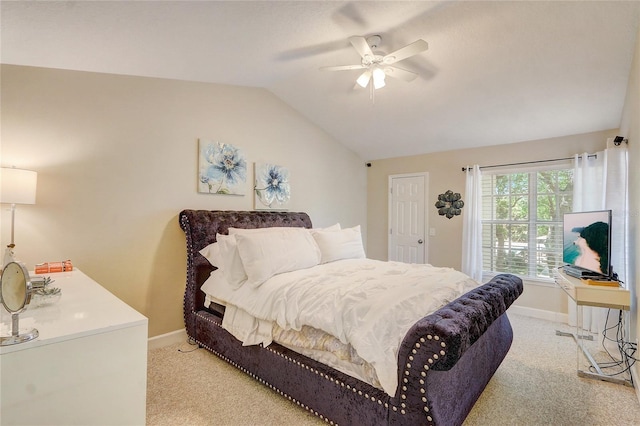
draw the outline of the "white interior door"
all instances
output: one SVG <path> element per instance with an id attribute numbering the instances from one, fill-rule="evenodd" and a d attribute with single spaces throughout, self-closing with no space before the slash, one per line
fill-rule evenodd
<path id="1" fill-rule="evenodd" d="M 389 237 L 388 256 L 389 260 L 411 263 L 425 263 L 427 259 L 427 247 L 425 235 L 426 224 L 425 203 L 427 196 L 426 192 L 428 177 L 427 173 L 395 175 L 389 176 Z"/>

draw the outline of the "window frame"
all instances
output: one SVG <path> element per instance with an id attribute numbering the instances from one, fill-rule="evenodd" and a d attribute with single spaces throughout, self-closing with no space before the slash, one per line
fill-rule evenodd
<path id="1" fill-rule="evenodd" d="M 503 273 L 510 273 L 521 276 L 524 280 L 545 283 L 553 282 L 553 276 L 547 277 L 537 275 L 538 262 L 537 257 L 540 252 L 537 248 L 537 233 L 539 225 L 549 225 L 562 226 L 562 212 L 558 220 L 542 221 L 538 220 L 538 173 L 548 171 L 556 171 L 567 170 L 573 173 L 574 169 L 573 160 L 559 160 L 551 164 L 537 164 L 513 167 L 514 166 L 494 167 L 489 170 L 483 170 L 482 175 L 483 180 L 488 176 L 495 175 L 529 174 L 527 199 L 528 205 L 528 216 L 526 220 L 502 219 L 495 219 L 494 212 L 490 212 L 490 219 L 481 218 L 481 223 L 484 234 L 485 225 L 489 224 L 493 226 L 500 224 L 515 225 L 526 225 L 528 234 L 526 251 L 528 258 L 526 275 L 508 271 L 497 271 L 484 269 L 487 263 L 484 259 L 485 250 L 490 252 L 493 256 L 497 246 L 493 244 L 487 247 L 484 243 L 484 235 L 482 244 L 483 254 L 483 277 L 491 277 Z M 492 205 L 496 197 L 495 182 L 491 193 Z M 483 181 L 482 205 L 484 208 L 486 195 Z M 561 260 L 562 252 L 562 244 L 557 254 Z M 490 238 L 494 241 L 495 232 L 492 228 Z M 555 191 L 556 197 L 564 191 Z M 493 258 L 488 264 L 495 265 Z M 510 190 L 507 196 L 513 195 Z M 530 259 L 536 259 L 532 263 Z"/>

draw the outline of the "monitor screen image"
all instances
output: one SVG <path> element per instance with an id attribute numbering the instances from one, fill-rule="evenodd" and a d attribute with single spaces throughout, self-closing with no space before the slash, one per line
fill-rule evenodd
<path id="1" fill-rule="evenodd" d="M 570 265 L 606 276 L 610 276 L 611 270 L 610 264 L 611 248 L 610 242 L 611 236 L 611 210 L 603 210 L 604 211 L 580 212 L 568 213 L 564 214 L 563 237 L 563 262 Z"/>

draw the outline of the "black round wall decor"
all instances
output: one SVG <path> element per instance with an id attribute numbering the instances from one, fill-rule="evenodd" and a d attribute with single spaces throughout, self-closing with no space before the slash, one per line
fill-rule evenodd
<path id="1" fill-rule="evenodd" d="M 439 215 L 445 216 L 449 219 L 457 215 L 461 215 L 461 210 L 464 205 L 464 203 L 461 198 L 461 193 L 455 193 L 451 190 L 447 190 L 444 194 L 438 194 L 438 200 L 435 204 L 435 206 L 438 210 Z"/>

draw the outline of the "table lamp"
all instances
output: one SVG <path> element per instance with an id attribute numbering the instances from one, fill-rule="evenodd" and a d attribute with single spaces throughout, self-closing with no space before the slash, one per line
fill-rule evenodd
<path id="1" fill-rule="evenodd" d="M 3 266 L 14 260 L 14 254 L 13 250 L 15 246 L 14 235 L 14 224 L 16 204 L 35 204 L 36 198 L 37 172 L 28 170 L 1 167 L 0 170 L 0 203 L 7 204 L 11 204 L 11 241 L 7 248 L 3 262 Z"/>

